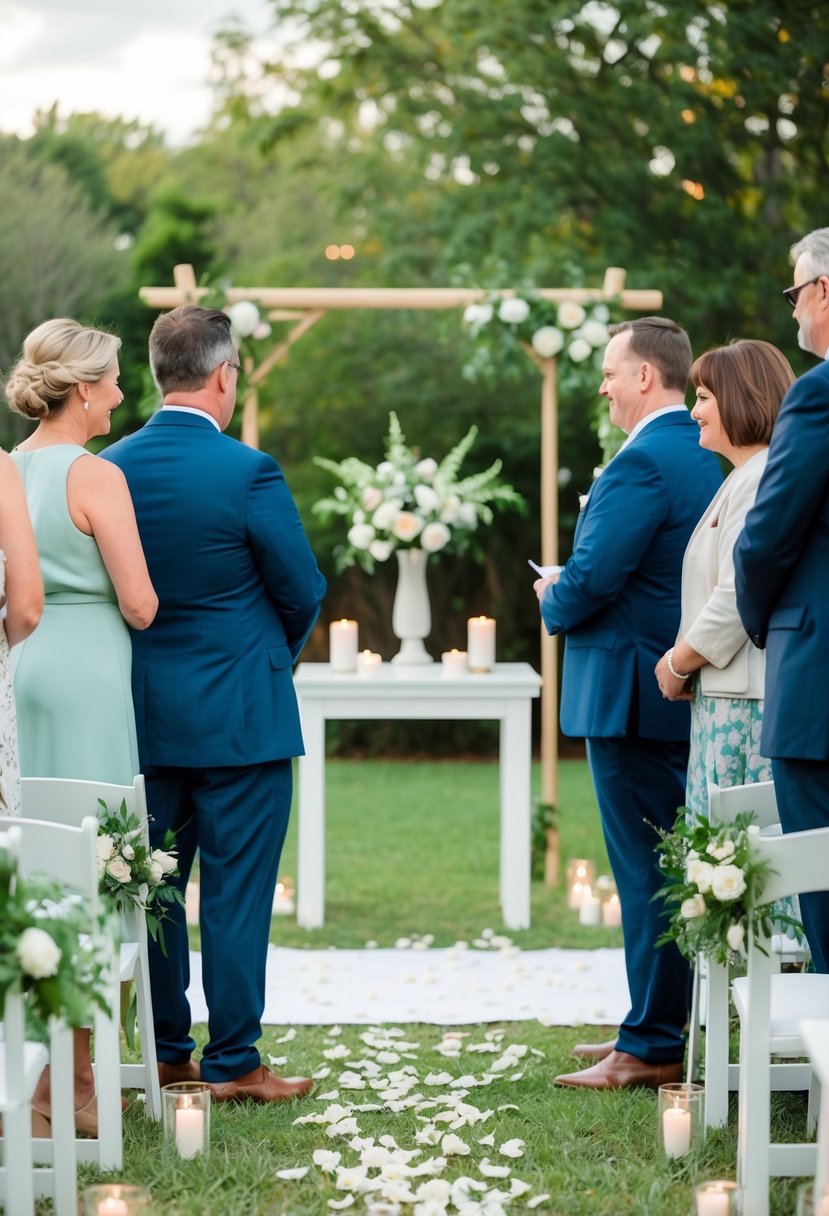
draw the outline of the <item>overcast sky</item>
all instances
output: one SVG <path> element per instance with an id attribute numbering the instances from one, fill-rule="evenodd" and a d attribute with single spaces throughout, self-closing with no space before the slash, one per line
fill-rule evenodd
<path id="1" fill-rule="evenodd" d="M 0 131 L 31 135 L 34 111 L 58 102 L 61 114 L 85 110 L 151 122 L 167 133 L 171 143 L 184 143 L 209 117 L 210 94 L 206 84 L 212 35 L 228 17 L 237 16 L 250 31 L 260 34 L 269 25 L 270 11 L 267 0 L 0 0 Z"/>

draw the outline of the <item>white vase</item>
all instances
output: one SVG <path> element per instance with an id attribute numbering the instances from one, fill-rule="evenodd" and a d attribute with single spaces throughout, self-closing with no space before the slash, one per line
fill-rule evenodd
<path id="1" fill-rule="evenodd" d="M 430 664 L 434 661 L 425 649 L 423 640 L 431 631 L 431 615 L 426 576 L 428 555 L 421 549 L 397 549 L 398 579 L 393 606 L 392 625 L 394 633 L 401 642 L 401 649 L 390 661 L 395 664 L 416 666 Z"/>

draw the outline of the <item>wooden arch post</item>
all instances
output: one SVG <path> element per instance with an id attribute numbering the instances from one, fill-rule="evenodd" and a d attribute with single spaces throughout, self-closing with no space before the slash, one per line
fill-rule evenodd
<path id="1" fill-rule="evenodd" d="M 487 298 L 490 293 L 477 288 L 305 288 L 235 287 L 226 290 L 227 306 L 245 300 L 256 303 L 271 320 L 297 320 L 297 324 L 257 367 L 251 357 L 245 360 L 246 387 L 243 405 L 242 440 L 258 447 L 258 386 L 277 362 L 287 357 L 290 348 L 328 311 L 363 309 L 386 310 L 415 310 L 462 309 Z M 558 436 L 556 359 L 539 357 L 530 348 L 529 352 L 541 374 L 540 462 L 541 466 L 541 559 L 545 566 L 558 563 Z M 556 640 L 542 629 L 541 648 L 541 746 L 542 802 L 554 809 L 557 805 L 558 716 Z M 625 290 L 626 270 L 610 266 L 605 273 L 602 288 L 547 288 L 536 291 L 541 298 L 559 303 L 570 301 L 584 305 L 613 300 L 625 311 L 655 312 L 662 308 L 662 292 L 651 289 Z M 201 299 L 210 289 L 198 287 L 192 266 L 185 264 L 174 267 L 174 287 L 140 287 L 139 296 L 149 307 L 168 310 Z M 549 842 L 557 860 L 557 834 L 554 828 Z M 499 294 L 505 299 L 521 294 L 509 288 Z M 548 855 L 547 880 L 554 884 L 558 873 L 552 875 Z"/>

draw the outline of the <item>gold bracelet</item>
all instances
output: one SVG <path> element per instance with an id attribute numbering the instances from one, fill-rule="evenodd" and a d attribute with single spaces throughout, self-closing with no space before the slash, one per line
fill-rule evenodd
<path id="1" fill-rule="evenodd" d="M 666 652 L 666 660 L 670 672 L 674 678 L 685 681 L 694 673 L 689 672 L 684 674 L 677 671 L 674 666 L 672 661 L 673 653 L 673 647 Z"/>

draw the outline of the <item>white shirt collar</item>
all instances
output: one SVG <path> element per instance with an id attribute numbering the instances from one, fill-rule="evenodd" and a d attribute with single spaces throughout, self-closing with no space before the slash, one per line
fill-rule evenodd
<path id="1" fill-rule="evenodd" d="M 180 412 L 198 416 L 209 420 L 214 427 L 221 432 L 221 428 L 215 418 L 205 411 L 193 407 L 171 404 L 165 404 L 161 407 L 163 411 Z"/>
<path id="2" fill-rule="evenodd" d="M 618 450 L 621 451 L 633 441 L 642 431 L 645 427 L 658 418 L 672 413 L 681 411 L 687 413 L 687 407 L 683 404 L 663 407 L 650 413 L 639 421 L 628 435 L 624 442 Z"/>

